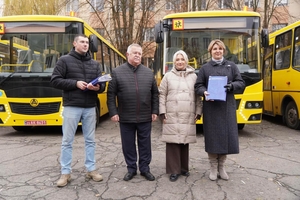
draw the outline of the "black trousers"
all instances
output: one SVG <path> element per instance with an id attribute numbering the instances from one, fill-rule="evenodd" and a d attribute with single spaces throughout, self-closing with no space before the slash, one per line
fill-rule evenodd
<path id="1" fill-rule="evenodd" d="M 136 139 L 137 137 L 138 153 L 139 157 L 138 166 L 140 172 L 146 172 L 150 171 L 149 165 L 151 161 L 152 157 L 151 146 L 151 128 L 152 122 L 147 122 L 143 123 L 120 123 L 120 127 L 122 146 L 123 153 L 127 166 L 128 172 L 137 172 L 137 158 Z"/>
<path id="2" fill-rule="evenodd" d="M 188 172 L 189 170 L 189 144 L 182 144 L 170 143 L 166 143 L 166 173 L 169 174 L 180 174 L 183 172 Z"/>

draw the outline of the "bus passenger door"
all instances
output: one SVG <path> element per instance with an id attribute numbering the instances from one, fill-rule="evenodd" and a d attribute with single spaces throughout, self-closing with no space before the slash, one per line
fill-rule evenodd
<path id="1" fill-rule="evenodd" d="M 272 91 L 272 55 L 270 55 L 264 62 L 263 81 L 263 87 L 264 95 L 263 100 L 264 98 L 263 105 L 264 112 L 265 114 L 274 115 L 273 110 Z"/>

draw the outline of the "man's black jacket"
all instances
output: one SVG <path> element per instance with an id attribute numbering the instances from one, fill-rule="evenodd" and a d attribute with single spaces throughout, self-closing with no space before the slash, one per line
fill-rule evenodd
<path id="1" fill-rule="evenodd" d="M 147 122 L 152 121 L 152 114 L 157 114 L 158 116 L 159 111 L 158 88 L 152 71 L 148 68 L 140 64 L 138 67 L 132 67 L 129 63 L 125 63 L 120 66 L 114 69 L 112 73 L 112 81 L 109 82 L 107 94 L 107 103 L 109 111 L 109 115 L 112 116 L 118 114 L 120 122 L 125 123 L 136 123 Z"/>
<path id="2" fill-rule="evenodd" d="M 76 52 L 73 48 L 68 55 L 62 56 L 58 61 L 52 75 L 50 82 L 55 88 L 63 90 L 63 106 L 71 106 L 82 107 L 87 108 L 96 106 L 97 94 L 103 92 L 105 89 L 105 83 L 101 84 L 99 92 L 89 90 L 85 91 L 79 89 L 76 85 L 77 81 L 84 81 L 88 83 L 102 74 L 99 63 L 92 59 L 89 53 L 82 55 Z"/>

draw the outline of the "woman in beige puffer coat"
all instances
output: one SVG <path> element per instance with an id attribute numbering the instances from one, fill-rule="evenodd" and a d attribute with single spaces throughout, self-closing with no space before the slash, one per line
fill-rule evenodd
<path id="1" fill-rule="evenodd" d="M 171 71 L 165 74 L 159 86 L 159 108 L 160 116 L 163 122 L 162 141 L 166 142 L 166 173 L 170 174 L 170 181 L 176 181 L 179 175 L 189 176 L 189 143 L 196 143 L 196 126 L 195 124 L 196 120 L 200 118 L 202 111 L 202 103 L 199 96 L 196 96 L 194 89 L 194 85 L 197 78 L 194 68 L 188 65 L 188 59 L 187 54 L 181 50 L 175 53 L 173 57 L 173 67 Z"/>

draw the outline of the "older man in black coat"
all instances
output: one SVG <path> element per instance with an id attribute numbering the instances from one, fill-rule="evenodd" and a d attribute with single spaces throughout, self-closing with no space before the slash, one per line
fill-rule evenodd
<path id="1" fill-rule="evenodd" d="M 136 135 L 137 135 L 138 150 L 139 156 L 139 170 L 144 177 L 151 182 L 156 179 L 150 172 L 149 164 L 150 164 L 152 156 L 151 151 L 151 129 L 152 121 L 156 120 L 159 111 L 158 88 L 152 71 L 148 68 L 141 64 L 142 50 L 141 46 L 137 44 L 131 44 L 127 50 L 127 57 L 128 61 L 112 71 L 112 81 L 109 83 L 107 95 L 107 103 L 111 120 L 115 122 L 119 122 L 122 142 L 122 148 L 126 163 L 128 172 L 124 176 L 125 181 L 131 180 L 137 173 L 137 166 Z"/>

